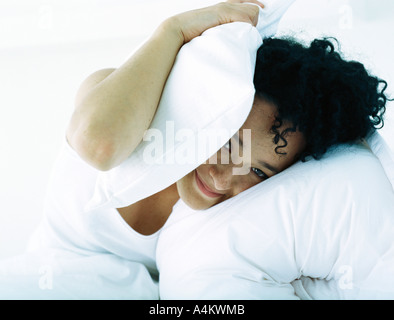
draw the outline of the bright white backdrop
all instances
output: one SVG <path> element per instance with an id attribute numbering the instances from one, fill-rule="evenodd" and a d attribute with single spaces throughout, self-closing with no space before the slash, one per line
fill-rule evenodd
<path id="1" fill-rule="evenodd" d="M 51 168 L 62 141 L 67 123 L 72 112 L 75 93 L 82 80 L 95 70 L 107 67 L 117 67 L 126 60 L 163 19 L 175 13 L 216 3 L 211 0 L 82 0 L 0 0 L 0 104 L 1 108 L 0 127 L 0 259 L 21 253 L 42 215 L 43 199 Z M 388 92 L 394 97 L 394 45 L 392 41 L 394 34 L 394 23 L 391 18 L 394 12 L 394 2 L 389 0 L 297 0 L 282 21 L 279 34 L 290 34 L 305 39 L 323 36 L 336 36 L 342 44 L 342 49 L 348 57 L 363 62 L 371 71 L 389 82 Z M 394 104 L 389 103 L 385 128 L 380 132 L 394 150 Z"/>

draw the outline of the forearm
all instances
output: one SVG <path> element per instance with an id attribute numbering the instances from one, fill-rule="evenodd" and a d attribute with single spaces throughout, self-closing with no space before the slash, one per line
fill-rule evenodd
<path id="1" fill-rule="evenodd" d="M 70 143 L 85 160 L 101 170 L 107 170 L 117 165 L 130 155 L 140 142 L 146 129 L 148 129 L 153 118 L 160 100 L 161 94 L 178 52 L 183 43 L 183 39 L 175 25 L 168 20 L 161 25 L 147 42 L 127 61 L 102 81 L 92 88 L 81 100 L 76 107 L 70 123 L 68 138 Z"/>
<path id="2" fill-rule="evenodd" d="M 198 36 L 207 29 L 222 24 L 237 21 L 241 21 L 257 25 L 258 7 L 251 5 L 242 5 L 243 0 L 235 0 L 235 4 L 223 3 L 202 9 L 194 10 L 177 15 L 164 21 L 152 36 L 132 57 L 116 70 L 104 70 L 89 80 L 78 95 L 75 111 L 71 119 L 67 132 L 67 139 L 70 144 L 86 162 L 101 170 L 108 170 L 118 165 L 130 155 L 141 141 L 146 129 L 148 129 L 158 106 L 165 83 L 173 65 L 178 52 L 183 44 Z"/>

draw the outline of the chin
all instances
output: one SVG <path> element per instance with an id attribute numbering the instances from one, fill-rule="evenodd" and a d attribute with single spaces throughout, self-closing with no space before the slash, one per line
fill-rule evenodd
<path id="1" fill-rule="evenodd" d="M 198 211 L 205 210 L 212 206 L 201 204 L 203 203 L 198 203 L 194 201 L 187 198 L 181 197 L 182 201 L 188 206 L 192 209 Z"/>
<path id="2" fill-rule="evenodd" d="M 178 186 L 178 192 L 181 199 L 184 203 L 192 209 L 195 210 L 203 210 L 207 209 L 213 205 L 208 203 L 202 199 L 196 196 L 191 192 L 188 192 L 181 187 Z"/>

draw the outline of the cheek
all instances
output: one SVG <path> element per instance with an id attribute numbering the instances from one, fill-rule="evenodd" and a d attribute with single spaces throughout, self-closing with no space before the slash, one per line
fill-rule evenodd
<path id="1" fill-rule="evenodd" d="M 242 176 L 238 176 L 237 182 L 234 186 L 233 191 L 233 196 L 237 195 L 242 192 L 256 185 L 261 182 L 263 181 L 261 180 L 256 178 L 255 180 L 251 175 L 253 173 L 249 173 L 249 174 Z"/>
<path id="2" fill-rule="evenodd" d="M 176 183 L 178 192 L 180 197 L 183 199 L 189 197 L 192 193 L 193 195 L 193 186 L 192 184 L 194 175 L 193 173 L 195 172 L 192 172 L 190 173 L 181 179 Z"/>

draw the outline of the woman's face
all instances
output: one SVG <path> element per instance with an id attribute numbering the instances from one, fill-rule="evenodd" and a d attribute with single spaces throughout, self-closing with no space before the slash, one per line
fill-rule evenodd
<path id="1" fill-rule="evenodd" d="M 305 146 L 304 136 L 298 131 L 286 133 L 285 137 L 288 143 L 286 147 L 279 150 L 286 155 L 276 153 L 275 149 L 278 145 L 274 143 L 275 134 L 270 130 L 275 122 L 275 117 L 277 110 L 275 106 L 264 99 L 256 97 L 250 114 L 238 133 L 233 136 L 227 144 L 212 157 L 177 182 L 177 187 L 180 197 L 187 205 L 196 210 L 203 210 L 226 200 L 282 171 L 294 163 L 298 154 L 302 152 Z M 280 133 L 291 125 L 284 122 L 278 129 Z"/>

